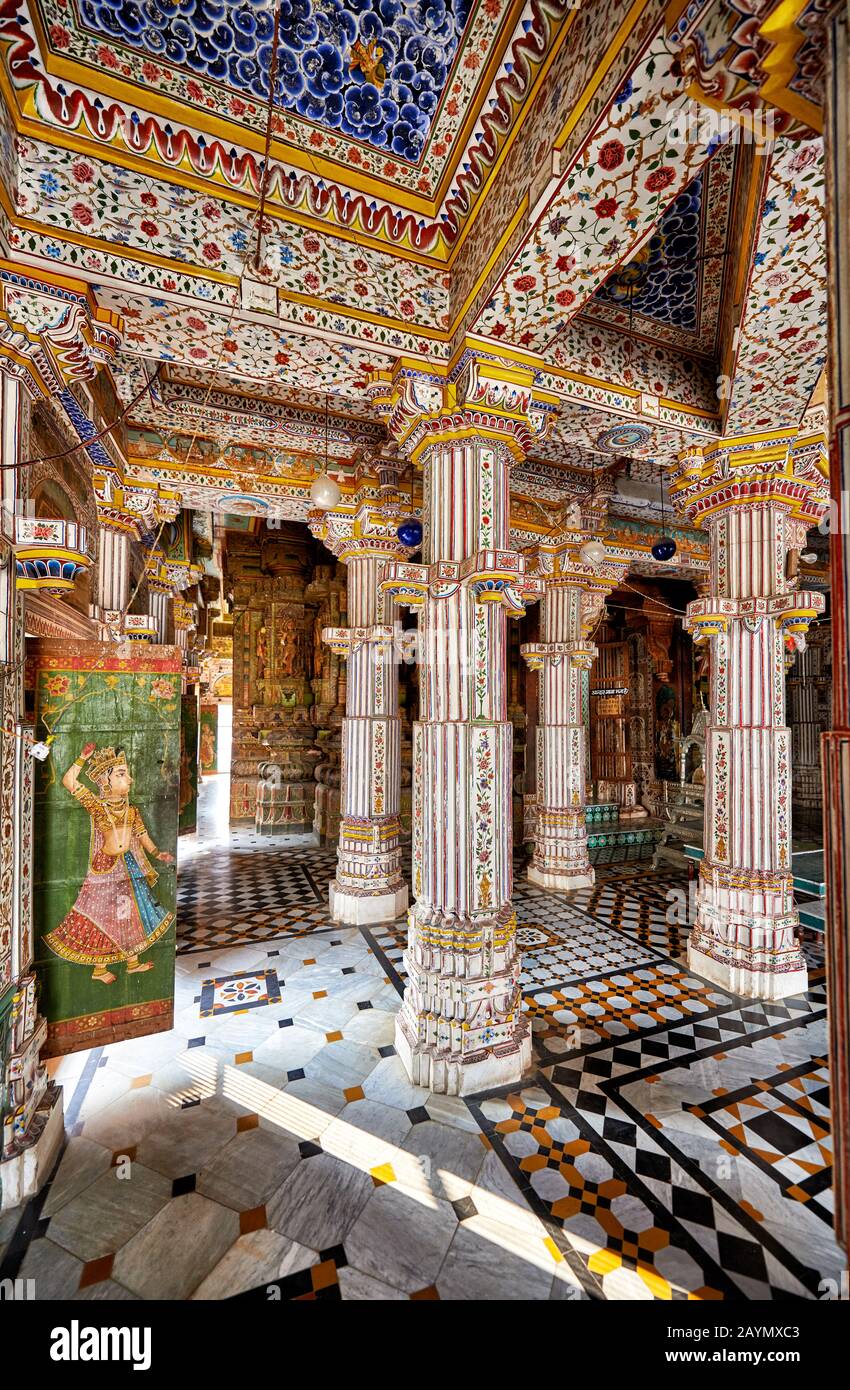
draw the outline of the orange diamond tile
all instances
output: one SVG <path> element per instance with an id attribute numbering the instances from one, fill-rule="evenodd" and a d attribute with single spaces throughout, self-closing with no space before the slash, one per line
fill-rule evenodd
<path id="1" fill-rule="evenodd" d="M 115 1255 L 110 1254 L 103 1257 L 89 1261 L 83 1266 L 78 1287 L 82 1289 L 93 1286 L 110 1278 L 114 1261 Z"/>
<path id="2" fill-rule="evenodd" d="M 262 1205 L 255 1208 L 241 1212 L 239 1218 L 241 1235 L 266 1228 L 267 1224 L 266 1206 Z"/>
<path id="3" fill-rule="evenodd" d="M 337 1269 L 333 1260 L 324 1260 L 311 1268 L 311 1278 L 314 1290 L 325 1288 L 338 1283 Z"/>

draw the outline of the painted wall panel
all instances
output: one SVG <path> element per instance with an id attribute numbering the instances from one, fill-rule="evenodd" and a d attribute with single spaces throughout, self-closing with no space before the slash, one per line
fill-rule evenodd
<path id="1" fill-rule="evenodd" d="M 35 791 L 35 964 L 41 989 L 40 1010 L 48 1020 L 47 1057 L 170 1028 L 173 1014 L 176 884 L 181 703 L 179 649 L 172 647 L 141 647 L 123 659 L 112 645 L 39 640 L 28 651 L 27 682 L 39 737 L 53 736 L 50 757 L 37 767 Z"/>
<path id="2" fill-rule="evenodd" d="M 197 687 L 191 686 L 181 699 L 179 802 L 179 834 L 190 833 L 196 829 L 197 821 L 199 728 L 198 723 L 198 696 Z"/>
<path id="3" fill-rule="evenodd" d="M 218 769 L 218 704 L 202 704 L 200 708 L 200 770 L 202 774 L 216 773 Z"/>

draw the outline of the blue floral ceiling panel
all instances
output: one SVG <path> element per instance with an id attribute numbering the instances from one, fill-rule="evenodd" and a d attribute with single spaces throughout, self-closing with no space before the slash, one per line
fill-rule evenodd
<path id="1" fill-rule="evenodd" d="M 280 107 L 316 124 L 415 163 L 419 161 L 475 0 L 281 0 L 276 102 Z M 193 75 L 200 81 L 221 84 L 249 100 L 267 101 L 275 7 L 270 0 L 76 0 L 82 27 L 97 37 Z"/>
<path id="2" fill-rule="evenodd" d="M 615 270 L 597 292 L 598 300 L 626 308 L 633 314 L 689 330 L 697 330 L 700 269 L 701 222 L 703 198 L 703 178 L 699 176 L 675 200 L 665 213 L 652 237 L 632 260 Z"/>

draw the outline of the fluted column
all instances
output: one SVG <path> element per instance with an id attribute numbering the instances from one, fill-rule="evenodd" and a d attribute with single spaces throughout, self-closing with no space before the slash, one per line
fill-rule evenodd
<path id="1" fill-rule="evenodd" d="M 101 525 L 99 535 L 99 550 L 95 600 L 101 613 L 108 611 L 123 612 L 128 603 L 130 590 L 130 537 L 127 531 L 114 529 L 108 526 Z"/>
<path id="2" fill-rule="evenodd" d="M 4 358 L 0 354 L 0 454 L 5 467 L 0 479 L 0 723 L 3 732 L 0 738 L 0 1211 L 17 1206 L 33 1195 L 47 1178 L 62 1140 L 62 1091 L 49 1083 L 40 1054 L 47 1026 L 38 1012 L 36 980 L 33 970 L 32 811 L 34 761 L 30 755 L 31 727 L 24 723 L 23 674 L 24 630 L 22 594 L 16 589 L 15 522 L 20 500 L 19 474 L 12 466 L 19 460 L 27 400 L 16 370 L 6 375 Z"/>
<path id="3" fill-rule="evenodd" d="M 149 593 L 149 612 L 156 630 L 155 640 L 159 645 L 167 642 L 169 590 L 151 586 Z"/>
<path id="4" fill-rule="evenodd" d="M 413 903 L 405 961 L 408 981 L 396 1028 L 396 1047 L 413 1082 L 437 1091 L 460 1095 L 519 1080 L 530 1061 L 530 1036 L 521 1011 L 516 920 L 512 907 L 512 726 L 507 716 L 506 621 L 523 611 L 524 559 L 509 550 L 509 469 L 531 441 L 530 394 L 519 382 L 482 381 L 473 367 L 461 393 L 448 387 L 438 408 L 423 409 L 408 379 L 395 400 L 388 419 L 397 439 L 422 468 L 426 532 L 423 565 L 396 563 L 388 566 L 385 587 L 419 608 L 420 718 L 413 728 Z"/>
<path id="5" fill-rule="evenodd" d="M 725 439 L 705 457 L 695 452 L 682 459 L 671 492 L 683 513 L 706 529 L 710 539 L 711 596 L 690 603 L 685 627 L 712 644 L 709 723 L 707 729 L 705 842 L 697 895 L 698 916 L 689 943 L 689 966 L 718 984 L 746 997 L 776 999 L 803 991 L 808 981 L 798 939 L 791 870 L 791 737 L 785 721 L 785 634 L 801 635 L 824 603 L 821 594 L 798 591 L 786 573 L 786 554 L 802 545 L 806 527 L 823 515 L 822 444 L 777 433 Z"/>
<path id="6" fill-rule="evenodd" d="M 346 713 L 342 726 L 341 813 L 336 876 L 329 888 L 330 911 L 334 920 L 356 925 L 395 920 L 408 907 L 408 890 L 401 873 L 401 828 L 399 818 L 401 782 L 400 728 L 396 636 L 385 609 L 390 605 L 379 588 L 385 562 L 409 553 L 397 538 L 396 529 L 402 516 L 394 502 L 385 500 L 382 504 L 364 503 L 352 509 L 310 514 L 311 528 L 347 567 L 347 609 L 350 626 L 346 629 L 324 629 L 323 638 L 335 652 L 347 658 Z"/>
<path id="7" fill-rule="evenodd" d="M 584 502 L 575 501 L 567 524 L 552 538 L 533 549 L 530 560 L 543 583 L 541 641 L 521 648 L 527 663 L 540 671 L 536 764 L 536 827 L 533 857 L 527 873 L 530 881 L 552 891 L 571 891 L 593 885 L 595 877 L 588 855 L 586 821 L 586 789 L 588 770 L 586 711 L 586 681 L 597 652 L 589 637 L 596 625 L 605 597 L 623 577 L 633 556 L 629 546 L 605 545 L 593 564 L 584 557 L 583 547 L 589 540 L 601 545 L 606 529 L 607 495 L 601 493 Z"/>
<path id="8" fill-rule="evenodd" d="M 44 586 L 29 567 L 34 557 L 28 543 L 21 547 L 18 527 L 34 542 L 36 522 L 22 514 L 27 498 L 19 491 L 25 475 L 15 468 L 31 447 L 25 442 L 31 403 L 48 396 L 76 402 L 68 389 L 76 382 L 89 381 L 121 345 L 121 317 L 97 306 L 89 286 L 41 267 L 31 277 L 23 266 L 3 260 L 0 264 L 0 454 L 4 468 L 0 478 L 0 752 L 0 1122 L 0 1209 L 18 1206 L 36 1193 L 50 1174 L 63 1134 L 61 1088 L 50 1082 L 39 1056 L 48 1025 L 38 1012 L 37 984 L 33 968 L 33 732 L 25 720 L 23 693 L 24 621 L 22 587 L 54 592 L 52 575 Z M 67 560 L 69 550 L 80 571 L 89 563 L 81 528 L 76 522 L 55 520 L 47 526 L 63 533 L 60 555 Z M 70 579 L 64 573 L 58 589 L 66 591 Z"/>
<path id="9" fill-rule="evenodd" d="M 592 886 L 596 877 L 588 855 L 586 821 L 586 748 L 583 712 L 583 675 L 591 668 L 597 649 L 583 637 L 582 612 L 583 589 L 549 582 L 542 603 L 542 643 L 524 645 L 522 652 L 532 669 L 539 669 L 539 708 L 536 751 L 536 825 L 533 857 L 527 873 L 530 881 L 550 890 L 567 891 Z"/>

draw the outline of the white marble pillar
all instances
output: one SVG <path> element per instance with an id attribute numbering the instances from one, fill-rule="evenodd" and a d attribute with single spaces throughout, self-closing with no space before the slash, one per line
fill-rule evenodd
<path id="1" fill-rule="evenodd" d="M 436 1091 L 462 1095 L 519 1080 L 530 1061 L 530 1036 L 521 1008 L 516 920 L 512 907 L 512 726 L 507 716 L 506 621 L 523 611 L 524 559 L 509 550 L 509 469 L 531 443 L 531 393 L 512 381 L 482 380 L 473 367 L 462 395 L 449 389 L 439 404 L 426 386 L 422 389 L 432 408 L 423 407 L 407 382 L 388 417 L 396 439 L 422 469 L 425 522 L 424 563 L 388 565 L 385 587 L 419 608 L 420 714 L 413 731 L 412 893 L 406 964 L 408 982 L 396 1028 L 396 1047 L 413 1082 Z"/>
<path id="2" fill-rule="evenodd" d="M 99 532 L 99 549 L 96 582 L 95 601 L 101 614 L 110 611 L 123 612 L 128 604 L 130 593 L 130 533 L 125 529 L 117 529 L 101 524 Z"/>
<path id="3" fill-rule="evenodd" d="M 323 638 L 335 652 L 347 658 L 346 713 L 342 726 L 341 813 L 336 876 L 329 888 L 329 903 L 333 920 L 357 925 L 395 920 L 408 906 L 408 890 L 401 873 L 401 828 L 399 819 L 401 778 L 397 653 L 394 630 L 385 611 L 388 601 L 379 588 L 385 562 L 408 552 L 395 535 L 401 515 L 391 506 L 363 504 L 353 509 L 311 515 L 311 528 L 347 567 L 347 595 L 348 629 L 324 629 Z"/>
<path id="4" fill-rule="evenodd" d="M 791 870 L 792 791 L 790 733 L 785 720 L 785 633 L 801 634 L 823 605 L 823 595 L 798 591 L 786 574 L 786 553 L 799 545 L 800 524 L 813 525 L 823 513 L 823 481 L 811 450 L 794 457 L 795 436 L 727 438 L 704 456 L 694 452 L 683 459 L 670 492 L 681 510 L 709 532 L 711 595 L 689 604 L 686 625 L 698 639 L 712 642 L 710 700 L 705 759 L 706 775 L 705 855 L 700 867 L 696 920 L 689 943 L 689 965 L 698 973 L 745 997 L 775 999 L 802 992 L 808 981 L 798 939 Z"/>
<path id="5" fill-rule="evenodd" d="M 3 1041 L 0 1082 L 0 1211 L 22 1204 L 38 1190 L 47 1177 L 62 1140 L 62 1090 L 50 1085 L 39 1055 L 47 1027 L 37 1011 L 35 976 L 33 972 L 32 870 L 33 761 L 29 751 L 32 740 L 31 730 L 23 721 L 23 678 L 24 632 L 22 600 L 15 581 L 14 523 L 19 497 L 19 475 L 10 468 L 0 475 L 0 782 L 0 1037 Z M 18 376 L 5 375 L 0 355 L 0 440 L 4 465 L 20 458 L 23 423 L 28 404 Z"/>
<path id="6" fill-rule="evenodd" d="M 583 637 L 582 609 L 584 592 L 581 587 L 548 581 L 542 603 L 542 642 L 523 646 L 523 653 L 532 668 L 539 671 L 539 708 L 536 751 L 536 825 L 533 857 L 527 873 L 530 881 L 549 890 L 569 891 L 592 886 L 596 877 L 588 855 L 586 820 L 586 736 L 583 712 L 583 680 L 596 655 L 596 648 Z"/>
<path id="7" fill-rule="evenodd" d="M 341 809 L 337 872 L 328 892 L 333 919 L 354 924 L 392 921 L 407 909 L 408 891 L 401 874 L 401 769 L 397 634 L 392 626 L 390 604 L 380 586 L 386 562 L 410 553 L 396 533 L 403 516 L 396 488 L 398 461 L 376 456 L 371 461 L 381 482 L 376 495 L 369 463 L 354 477 L 355 488 L 333 510 L 310 513 L 310 529 L 347 568 L 347 629 L 324 628 L 322 636 L 333 651 L 347 659 L 345 687 L 346 713 L 342 726 Z"/>
<path id="8" fill-rule="evenodd" d="M 156 629 L 155 643 L 162 644 L 167 643 L 168 625 L 168 607 L 170 592 L 156 587 L 151 587 L 149 591 L 149 612 Z"/>

